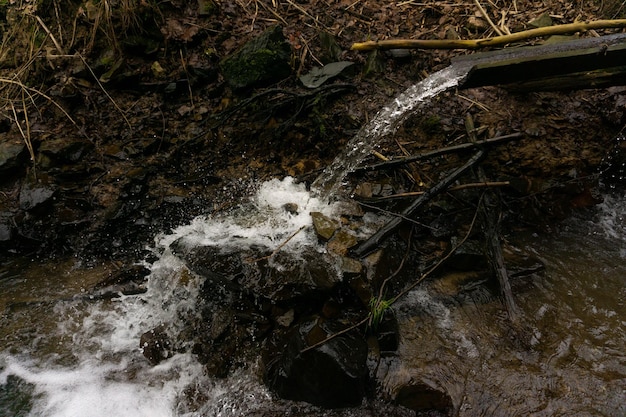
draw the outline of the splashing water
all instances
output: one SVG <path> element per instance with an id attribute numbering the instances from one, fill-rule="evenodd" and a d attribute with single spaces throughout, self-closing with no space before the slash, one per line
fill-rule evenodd
<path id="1" fill-rule="evenodd" d="M 146 294 L 121 297 L 113 301 L 69 300 L 77 291 L 55 276 L 36 273 L 30 277 L 23 271 L 14 279 L 2 278 L 5 291 L 0 296 L 0 311 L 9 311 L 0 320 L 0 415 L 62 417 L 82 416 L 107 417 L 239 416 L 261 409 L 263 415 L 279 415 L 276 402 L 252 372 L 240 370 L 222 382 L 207 377 L 194 355 L 179 352 L 156 366 L 149 365 L 138 347 L 141 334 L 163 323 L 170 323 L 174 334 L 181 322 L 194 313 L 201 279 L 182 275 L 184 264 L 168 249 L 171 243 L 183 237 L 189 244 L 240 248 L 260 245 L 272 250 L 303 227 L 311 224 L 310 211 L 332 214 L 333 208 L 327 201 L 340 190 L 344 177 L 360 163 L 384 137 L 392 134 L 410 114 L 437 94 L 460 84 L 473 66 L 468 62 L 458 62 L 406 90 L 384 108 L 350 142 L 345 153 L 339 156 L 312 185 L 313 194 L 290 178 L 263 183 L 248 207 L 214 218 L 202 217 L 156 238 L 155 251 L 159 259 L 151 265 Z M 596 378 L 577 386 L 577 395 L 592 390 L 598 380 L 604 393 L 596 402 L 608 403 L 602 411 L 623 403 L 624 391 L 609 380 L 615 376 L 624 380 L 623 353 L 616 354 L 609 349 L 624 352 L 624 322 L 618 312 L 622 305 L 626 231 L 624 195 L 609 196 L 596 213 L 600 232 L 588 246 L 607 255 L 599 261 L 612 267 L 611 279 L 597 279 L 603 271 L 593 270 L 577 281 L 569 279 L 570 270 L 560 271 L 558 261 L 567 251 L 584 252 L 574 245 L 560 250 L 552 261 L 555 277 L 536 283 L 543 298 L 525 294 L 519 303 L 529 312 L 537 311 L 533 325 L 542 330 L 537 333 L 536 357 L 517 357 L 518 363 L 510 364 L 518 351 L 503 350 L 498 342 L 504 336 L 486 331 L 485 321 L 466 323 L 477 307 L 456 310 L 418 289 L 396 306 L 404 325 L 425 326 L 425 320 L 417 321 L 412 315 L 418 306 L 435 320 L 431 333 L 406 330 L 407 340 L 414 336 L 416 345 L 402 347 L 411 359 L 406 362 L 416 372 L 431 372 L 435 381 L 439 377 L 461 405 L 459 415 L 472 415 L 472 409 L 494 406 L 506 410 L 507 405 L 494 400 L 500 397 L 523 403 L 531 397 L 567 395 L 569 379 L 581 378 L 592 367 Z M 29 279 L 41 286 L 50 283 L 32 303 L 14 310 L 7 308 L 15 300 L 12 294 L 30 294 Z M 552 354 L 561 356 L 560 350 L 571 350 L 572 362 L 584 364 L 561 377 L 562 370 L 548 363 Z M 316 245 L 316 236 L 308 229 L 294 236 L 281 250 L 297 252 L 304 246 Z M 573 283 L 582 289 L 574 302 L 563 295 Z M 527 382 L 524 367 L 535 371 L 519 396 L 515 381 Z M 581 242 L 587 237 L 579 233 L 564 236 L 571 243 Z M 552 319 L 560 309 L 550 303 L 557 296 L 566 313 Z M 433 354 L 421 363 L 417 353 L 433 348 Z M 567 398 L 562 402 L 549 398 L 547 408 L 567 405 Z M 581 335 L 555 325 L 561 322 L 572 328 L 582 328 Z M 559 386 L 555 389 L 543 380 L 545 371 Z M 449 361 L 433 370 L 428 367 L 441 357 Z M 594 288 L 609 285 L 605 299 Z M 345 415 L 340 413 L 311 411 L 310 415 Z M 345 412 L 350 416 L 373 415 L 365 411 Z M 606 326 L 594 316 L 600 313 L 609 320 Z M 283 209 L 286 203 L 296 203 L 297 211 Z M 592 305 L 595 309 L 579 312 L 579 305 Z M 492 386 L 489 377 L 496 377 L 502 386 Z M 552 240 L 545 245 L 546 253 L 556 246 Z M 293 403 L 284 407 L 293 416 Z M 613 263 L 616 247 L 621 259 Z M 450 350 L 441 354 L 441 346 L 450 346 Z M 585 331 L 585 322 L 596 326 Z M 441 373 L 452 364 L 452 372 Z M 431 335 L 441 340 L 424 340 Z M 588 264 L 594 260 L 590 249 Z M 614 343 L 606 349 L 602 343 Z M 599 337 L 601 344 L 591 343 Z"/>
<path id="2" fill-rule="evenodd" d="M 192 245 L 206 245 L 240 249 L 253 246 L 262 246 L 272 250 L 304 226 L 311 225 L 311 210 L 331 214 L 334 206 L 310 195 L 303 184 L 297 184 L 290 176 L 281 181 L 275 179 L 262 184 L 248 204 L 234 211 L 210 218 L 200 217 L 168 234 L 157 235 L 154 250 L 159 259 L 150 266 L 146 293 L 109 300 L 90 300 L 85 297 L 72 298 L 84 291 L 85 279 L 73 264 L 50 273 L 34 267 L 20 271 L 15 280 L 5 280 L 3 284 L 6 290 L 0 297 L 0 345 L 0 416 L 67 417 L 79 416 L 102 417 L 157 417 L 219 415 L 232 416 L 244 414 L 253 404 L 238 404 L 232 393 L 232 386 L 246 387 L 247 395 L 254 391 L 264 404 L 271 404 L 270 395 L 260 381 L 250 375 L 235 374 L 223 381 L 214 381 L 204 375 L 203 367 L 191 353 L 177 353 L 153 368 L 143 356 L 139 344 L 141 334 L 165 323 L 170 336 L 178 334 L 187 318 L 196 314 L 198 296 L 202 282 L 201 278 L 185 272 L 184 263 L 169 250 L 171 243 L 182 238 Z M 317 246 L 317 238 L 311 230 L 302 230 L 280 249 L 297 253 L 302 246 Z M 208 414 L 198 414 L 193 410 L 200 401 Z M 22 294 L 31 294 L 27 302 L 16 305 Z M 298 210 L 284 210 L 285 203 L 295 204 Z M 28 285 L 43 286 L 34 293 Z M 26 398 L 22 403 L 16 403 L 18 398 Z M 102 278 L 92 277 L 93 284 Z"/>
<path id="3" fill-rule="evenodd" d="M 440 93 L 459 85 L 468 74 L 474 63 L 460 61 L 435 73 L 426 79 L 410 87 L 382 109 L 376 115 L 368 124 L 362 127 L 355 137 L 351 139 L 347 146 L 346 151 L 335 159 L 312 184 L 311 189 L 319 195 L 328 197 L 333 196 L 339 191 L 343 179 L 351 171 L 368 155 L 369 155 L 382 138 L 394 133 L 406 118 L 423 104 Z"/>

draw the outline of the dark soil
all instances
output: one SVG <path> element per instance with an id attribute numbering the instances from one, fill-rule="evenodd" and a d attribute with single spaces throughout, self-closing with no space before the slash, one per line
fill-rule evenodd
<path id="1" fill-rule="evenodd" d="M 106 2 L 69 2 L 62 6 L 55 0 L 36 3 L 22 2 L 0 5 L 4 41 L 0 52 L 2 109 L 0 143 L 23 145 L 19 157 L 3 166 L 0 179 L 0 210 L 2 258 L 24 253 L 46 256 L 75 255 L 87 260 L 139 260 L 155 234 L 202 215 L 240 204 L 257 181 L 291 175 L 310 182 L 343 148 L 346 142 L 389 100 L 415 82 L 448 65 L 451 57 L 469 52 L 436 50 L 391 54 L 350 52 L 350 44 L 368 39 L 409 38 L 441 39 L 446 37 L 479 38 L 496 34 L 472 3 L 340 1 L 213 1 L 119 2 L 109 9 Z M 485 138 L 520 131 L 524 138 L 498 148 L 485 163 L 489 180 L 524 179 L 525 192 L 511 195 L 512 225 L 538 226 L 565 216 L 572 207 L 594 204 L 594 185 L 597 171 L 624 122 L 625 89 L 619 87 L 588 91 L 510 93 L 496 87 L 445 93 L 421 113 L 413 116 L 393 138 L 388 138 L 378 151 L 389 158 L 468 141 L 464 121 L 469 113 Z M 279 24 L 292 49 L 291 75 L 278 83 L 234 91 L 224 79 L 218 63 L 270 26 Z M 554 24 L 590 19 L 620 17 L 625 13 L 621 1 L 579 2 L 517 0 L 484 4 L 493 21 L 512 32 L 527 29 L 535 18 L 550 16 Z M 355 182 L 385 183 L 394 178 L 394 192 L 418 191 L 435 182 L 443 167 L 455 163 L 453 156 L 430 164 L 410 165 L 411 177 L 399 170 L 354 177 Z M 316 66 L 337 61 L 350 61 L 356 64 L 317 91 L 304 88 L 298 78 Z"/>

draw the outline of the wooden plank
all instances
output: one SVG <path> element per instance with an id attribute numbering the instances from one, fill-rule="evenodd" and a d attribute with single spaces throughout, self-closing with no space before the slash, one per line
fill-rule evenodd
<path id="1" fill-rule="evenodd" d="M 588 88 L 603 86 L 624 84 L 626 57 L 626 33 L 601 37 L 580 39 L 533 47 L 511 48 L 499 51 L 475 54 L 455 59 L 453 62 L 475 62 L 465 80 L 461 83 L 460 88 L 470 88 L 491 85 L 509 85 L 518 90 Z"/>

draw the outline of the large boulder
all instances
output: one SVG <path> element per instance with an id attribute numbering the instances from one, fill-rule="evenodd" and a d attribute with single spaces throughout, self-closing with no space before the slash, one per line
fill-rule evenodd
<path id="1" fill-rule="evenodd" d="M 270 256 L 264 250 L 246 249 L 234 251 L 213 246 L 198 246 L 187 243 L 183 237 L 171 245 L 172 252 L 186 263 L 189 269 L 207 279 L 206 284 L 230 292 L 242 292 L 257 298 L 261 298 L 276 302 L 288 302 L 303 297 L 318 298 L 329 291 L 341 281 L 335 258 L 328 254 L 319 253 L 313 248 L 303 249 L 300 253 L 278 252 Z"/>
<path id="2" fill-rule="evenodd" d="M 291 46 L 284 37 L 281 26 L 273 26 L 254 39 L 245 44 L 241 49 L 221 61 L 220 66 L 223 75 L 227 82 L 235 89 L 242 89 L 266 85 L 282 80 L 291 74 L 290 60 L 291 56 Z"/>
<path id="3" fill-rule="evenodd" d="M 271 389 L 282 398 L 298 401 L 305 401 L 324 408 L 332 408 L 356 406 L 361 404 L 366 388 L 368 371 L 367 364 L 367 343 L 358 330 L 347 332 L 317 345 L 316 344 L 339 332 L 346 326 L 318 318 L 304 322 L 296 327 L 287 338 L 283 349 L 276 349 L 265 358 L 266 367 L 265 376 L 266 382 Z"/>

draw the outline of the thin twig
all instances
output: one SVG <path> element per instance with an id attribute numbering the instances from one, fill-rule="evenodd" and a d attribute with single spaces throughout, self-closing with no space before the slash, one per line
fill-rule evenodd
<path id="1" fill-rule="evenodd" d="M 374 171 L 374 170 L 387 169 L 406 164 L 420 160 L 432 158 L 439 156 L 464 150 L 475 149 L 473 148 L 494 144 L 502 141 L 506 141 L 520 138 L 524 135 L 520 133 L 514 133 L 483 140 L 473 143 L 469 142 L 438 149 L 436 150 L 414 155 L 408 157 L 395 159 L 380 163 L 357 168 L 353 170 L 354 173 Z"/>
<path id="2" fill-rule="evenodd" d="M 400 213 L 393 212 L 373 205 L 368 204 L 362 201 L 355 201 L 360 205 L 369 209 L 376 210 L 379 212 L 387 215 L 399 217 L 408 222 L 427 229 L 435 230 L 435 227 L 430 226 L 404 215 Z"/>
<path id="3" fill-rule="evenodd" d="M 304 353 L 308 351 L 316 348 L 328 342 L 333 339 L 346 333 L 366 323 L 370 320 L 371 311 L 366 317 L 357 323 L 348 327 L 348 328 L 342 330 L 327 337 L 323 340 L 305 348 L 300 351 L 300 354 Z"/>
<path id="4" fill-rule="evenodd" d="M 0 83 L 15 85 L 27 91 L 27 92 L 31 92 L 40 96 L 44 98 L 51 103 L 61 111 L 68 119 L 73 124 L 78 128 L 77 123 L 73 119 L 67 112 L 66 110 L 50 97 L 44 93 L 36 89 L 29 87 L 25 85 L 19 81 L 5 78 L 0 78 Z"/>
<path id="5" fill-rule="evenodd" d="M 66 54 L 64 50 L 50 30 L 45 24 L 39 16 L 34 16 L 37 21 L 52 40 L 55 46 L 61 55 L 62 55 Z"/>
<path id="6" fill-rule="evenodd" d="M 191 106 L 195 111 L 195 107 L 190 77 L 187 68 L 185 60 L 183 54 L 182 49 L 179 49 L 180 59 L 181 57 L 181 63 L 187 79 L 187 82 Z"/>
<path id="7" fill-rule="evenodd" d="M 301 226 L 300 228 L 284 241 L 270 254 L 256 259 L 249 260 L 248 262 L 251 263 L 255 263 L 260 261 L 269 259 L 279 252 L 286 244 L 305 228 L 307 226 Z"/>
<path id="8" fill-rule="evenodd" d="M 481 188 L 504 187 L 510 185 L 510 181 L 489 181 L 485 182 L 480 182 L 464 184 L 448 188 L 448 191 L 458 191 L 468 189 L 477 188 Z M 373 202 L 377 202 L 389 200 L 407 198 L 419 196 L 425 193 L 427 191 L 414 191 L 412 192 L 408 192 L 379 197 L 374 199 L 370 199 L 367 201 Z"/>
<path id="9" fill-rule="evenodd" d="M 414 288 L 422 282 L 435 271 L 461 247 L 470 236 L 478 216 L 479 210 L 482 203 L 482 196 L 481 196 L 472 220 L 469 227 L 467 232 L 460 242 L 456 245 L 442 258 L 433 266 L 427 271 L 420 276 L 420 278 L 403 290 L 400 293 L 390 300 L 390 306 L 394 303 L 400 298 L 405 295 Z"/>
<path id="10" fill-rule="evenodd" d="M 384 289 L 387 283 L 396 276 L 397 276 L 404 266 L 404 264 L 410 252 L 411 246 L 411 241 L 413 233 L 413 229 L 411 228 L 407 242 L 407 246 L 406 251 L 397 269 L 384 280 L 379 290 L 378 301 L 382 300 L 384 295 Z"/>

